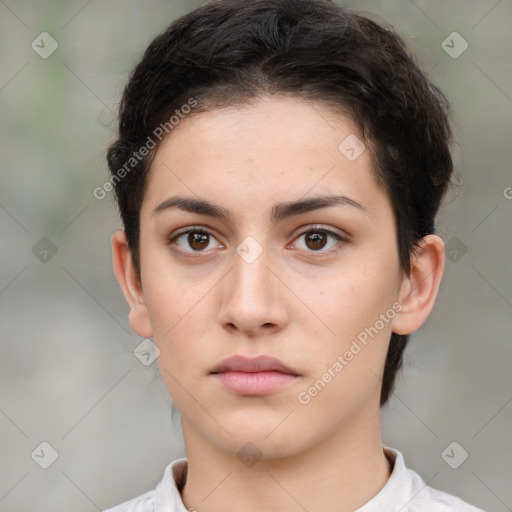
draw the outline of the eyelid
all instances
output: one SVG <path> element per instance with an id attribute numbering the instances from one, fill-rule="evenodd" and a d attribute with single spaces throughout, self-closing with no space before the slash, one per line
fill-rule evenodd
<path id="1" fill-rule="evenodd" d="M 201 225 L 191 225 L 177 230 L 172 233 L 168 238 L 168 240 L 173 240 L 177 238 L 182 235 L 187 234 L 191 232 L 199 232 L 207 234 L 212 236 L 216 238 L 215 234 L 208 228 Z"/>
<path id="2" fill-rule="evenodd" d="M 320 231 L 337 236 L 344 240 L 349 240 L 353 237 L 347 232 L 342 230 L 337 230 L 331 227 L 326 225 L 316 224 L 309 224 L 304 227 L 304 229 L 298 228 L 301 230 L 297 233 L 296 237 L 300 236 L 306 233 L 313 231 Z"/>

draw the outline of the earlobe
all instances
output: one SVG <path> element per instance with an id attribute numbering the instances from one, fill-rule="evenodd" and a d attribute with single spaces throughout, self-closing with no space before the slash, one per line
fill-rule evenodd
<path id="1" fill-rule="evenodd" d="M 130 308 L 129 321 L 132 328 L 138 335 L 144 338 L 152 338 L 152 330 L 149 315 L 141 283 L 135 269 L 124 231 L 117 231 L 112 237 L 112 251 L 114 272 L 127 302 Z"/>
<path id="2" fill-rule="evenodd" d="M 399 299 L 402 309 L 392 322 L 392 331 L 398 334 L 409 334 L 417 330 L 425 322 L 433 308 L 438 292 L 444 269 L 445 249 L 443 240 L 438 235 L 427 235 L 420 242 L 412 257 L 410 275 L 404 277 L 401 285 Z"/>

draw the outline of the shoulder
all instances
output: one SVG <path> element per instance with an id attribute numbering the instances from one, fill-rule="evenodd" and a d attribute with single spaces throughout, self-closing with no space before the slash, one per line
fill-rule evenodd
<path id="1" fill-rule="evenodd" d="M 428 486 L 426 486 L 424 495 L 421 500 L 418 500 L 418 504 L 422 505 L 422 510 L 427 510 L 427 506 L 429 511 L 436 512 L 484 512 L 484 511 L 464 501 L 458 497 L 432 488 Z M 416 509 L 411 509 L 412 512 Z"/>
<path id="2" fill-rule="evenodd" d="M 137 497 L 113 507 L 105 510 L 103 512 L 154 512 L 154 500 L 155 490 L 151 490 Z"/>
<path id="3" fill-rule="evenodd" d="M 187 458 L 182 458 L 176 460 L 168 465 L 165 469 L 163 477 L 156 487 L 156 488 L 118 505 L 103 511 L 104 512 L 153 512 L 163 510 L 171 512 L 187 512 L 181 499 L 180 490 L 186 478 L 187 472 Z"/>
<path id="4" fill-rule="evenodd" d="M 464 501 L 458 497 L 428 486 L 416 472 L 406 467 L 402 454 L 397 450 L 389 447 L 385 447 L 385 452 L 389 459 L 394 461 L 394 466 L 391 477 L 383 490 L 383 494 L 387 494 L 382 502 L 383 507 L 375 509 L 383 512 L 389 510 L 385 504 L 392 502 L 395 507 L 398 503 L 401 512 L 484 512 L 484 511 Z M 385 493 L 386 487 L 390 493 Z M 387 501 L 392 496 L 391 500 Z"/>
<path id="5" fill-rule="evenodd" d="M 412 470 L 408 469 L 407 471 L 410 477 L 411 483 L 411 489 L 413 496 L 410 502 L 410 507 L 405 509 L 408 512 L 421 512 L 425 511 L 432 512 L 484 512 L 484 511 L 462 500 L 460 497 L 438 490 L 427 485 L 419 475 Z"/>

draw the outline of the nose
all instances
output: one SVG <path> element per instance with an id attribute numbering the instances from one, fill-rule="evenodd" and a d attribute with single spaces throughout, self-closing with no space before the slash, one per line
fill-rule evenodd
<path id="1" fill-rule="evenodd" d="M 277 265 L 273 264 L 266 249 L 253 261 L 245 259 L 236 252 L 233 257 L 233 266 L 224 280 L 223 299 L 219 315 L 219 320 L 223 328 L 231 332 L 239 331 L 251 337 L 273 333 L 283 328 L 288 323 L 288 314 L 285 302 L 286 288 L 278 274 Z"/>

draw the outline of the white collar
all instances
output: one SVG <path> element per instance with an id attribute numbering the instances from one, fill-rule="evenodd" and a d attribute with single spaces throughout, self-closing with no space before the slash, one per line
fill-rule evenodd
<path id="1" fill-rule="evenodd" d="M 186 458 L 181 458 L 174 461 L 167 466 L 162 480 L 155 489 L 154 502 L 154 512 L 188 512 L 182 500 L 180 492 L 186 480 L 188 466 L 188 462 Z M 361 507 L 355 512 L 375 512 L 389 509 L 389 504 L 398 505 L 397 500 L 398 496 L 402 496 L 405 477 L 409 470 L 406 468 L 402 454 L 398 450 L 385 446 L 383 448 L 386 455 L 393 465 L 392 472 L 385 485 L 373 499 Z M 399 506 L 406 506 L 405 502 Z M 419 479 L 419 476 L 414 473 Z"/>

